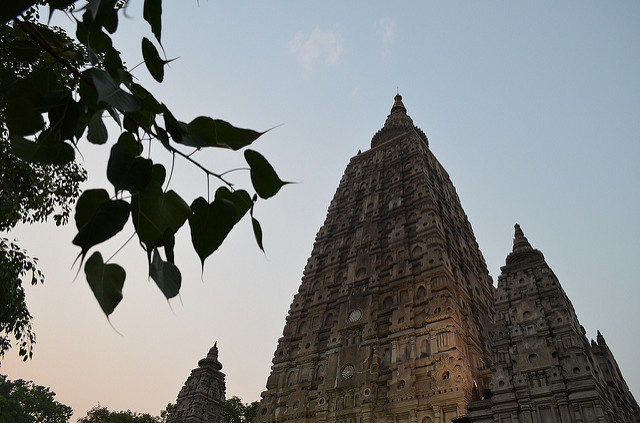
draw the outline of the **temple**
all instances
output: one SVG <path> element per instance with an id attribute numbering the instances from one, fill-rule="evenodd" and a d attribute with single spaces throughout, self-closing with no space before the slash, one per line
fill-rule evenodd
<path id="1" fill-rule="evenodd" d="M 169 415 L 165 423 L 214 423 L 223 422 L 223 414 L 225 398 L 225 375 L 221 372 L 222 366 L 218 359 L 217 341 L 205 357 L 198 362 L 198 367 L 193 370 L 178 395 L 176 403 Z"/>
<path id="2" fill-rule="evenodd" d="M 316 239 L 297 294 L 293 298 L 258 411 L 257 422 L 354 423 L 545 422 L 640 422 L 639 410 L 603 337 L 589 343 L 571 304 L 540 251 L 533 249 L 517 224 L 512 248 L 495 289 L 469 222 L 447 172 L 429 149 L 429 140 L 408 115 L 401 96 L 397 95 L 383 127 L 372 137 L 370 149 L 353 157 L 347 166 Z"/>
<path id="3" fill-rule="evenodd" d="M 532 248 L 520 227 L 516 223 L 513 248 L 501 270 L 496 293 L 492 353 L 491 390 L 478 395 L 470 405 L 467 417 L 458 422 L 524 422 L 639 422 L 639 409 L 603 336 L 598 332 L 597 341 L 589 342 L 572 306 L 558 279 L 549 267 L 540 251 Z"/>
<path id="4" fill-rule="evenodd" d="M 494 290 L 486 265 L 455 189 L 447 173 L 429 149 L 428 139 L 408 115 L 401 96 L 397 95 L 383 128 L 372 137 L 371 149 L 351 158 L 330 206 L 326 219 L 319 231 L 298 292 L 294 297 L 273 361 L 273 365 L 258 413 L 258 422 L 444 422 L 467 413 L 474 381 L 483 389 L 490 372 L 490 335 Z"/>

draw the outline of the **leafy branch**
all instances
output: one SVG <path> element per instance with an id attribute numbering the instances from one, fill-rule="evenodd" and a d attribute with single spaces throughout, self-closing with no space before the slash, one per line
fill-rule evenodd
<path id="1" fill-rule="evenodd" d="M 62 165 L 73 162 L 81 139 L 94 144 L 106 144 L 111 138 L 103 121 L 110 116 L 121 129 L 116 141 L 112 142 L 107 164 L 107 178 L 117 194 L 111 198 L 105 188 L 85 190 L 77 201 L 74 218 L 78 232 L 72 242 L 81 248 L 79 256 L 88 282 L 104 313 L 109 316 L 121 300 L 126 273 L 123 267 L 102 258 L 100 251 L 94 251 L 85 262 L 86 255 L 98 245 L 120 233 L 129 220 L 133 224 L 137 238 L 148 258 L 149 274 L 168 300 L 179 293 L 182 277 L 174 261 L 175 234 L 188 222 L 193 246 L 204 268 L 205 259 L 217 250 L 233 227 L 249 212 L 257 244 L 262 250 L 262 230 L 253 212 L 256 201 L 274 196 L 286 182 L 282 181 L 268 161 L 257 151 L 245 149 L 244 156 L 248 166 L 215 173 L 191 156 L 204 148 L 244 149 L 265 133 L 236 127 L 225 121 L 201 115 L 188 123 L 177 120 L 165 104 L 160 102 L 145 88 L 134 81 L 134 77 L 124 65 L 111 37 L 117 30 L 119 18 L 128 2 L 115 0 L 88 0 L 78 9 L 74 0 L 21 1 L 0 13 L 0 18 L 23 31 L 30 41 L 29 50 L 45 51 L 57 65 L 32 71 L 25 76 L 0 73 L 0 97 L 7 103 L 6 126 L 12 154 L 23 162 Z M 37 5 L 48 5 L 52 15 L 57 9 L 68 13 L 76 22 L 75 35 L 84 52 L 61 44 L 33 22 Z M 207 199 L 199 196 L 189 206 L 176 191 L 169 189 L 177 155 L 207 175 Z M 164 77 L 164 67 L 171 61 L 163 59 L 152 41 L 143 36 L 140 51 L 151 77 L 161 83 Z M 161 46 L 162 0 L 144 0 L 143 14 L 157 43 Z M 255 195 L 237 188 L 224 176 L 235 171 L 249 171 Z M 165 167 L 151 159 L 150 149 L 153 143 L 161 145 L 173 157 L 168 181 Z M 210 202 L 209 177 L 215 178 L 221 185 Z M 147 157 L 143 156 L 143 141 L 149 141 Z M 192 153 L 184 153 L 177 145 L 194 148 Z M 66 71 L 73 84 L 58 77 Z"/>

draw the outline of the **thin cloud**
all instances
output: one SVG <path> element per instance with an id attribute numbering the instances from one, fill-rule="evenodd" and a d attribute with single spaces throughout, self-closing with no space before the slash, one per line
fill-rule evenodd
<path id="1" fill-rule="evenodd" d="M 289 51 L 298 57 L 297 59 L 305 69 L 309 71 L 313 69 L 317 63 L 324 63 L 329 65 L 333 65 L 339 62 L 343 51 L 342 43 L 339 36 L 332 30 L 316 28 L 306 37 L 302 31 L 298 31 L 289 43 Z"/>
<path id="2" fill-rule="evenodd" d="M 396 21 L 390 18 L 382 18 L 378 23 L 378 27 L 380 28 L 382 36 L 382 48 L 381 53 L 383 57 L 388 57 L 391 53 L 391 46 L 393 43 L 395 37 L 395 33 Z"/>

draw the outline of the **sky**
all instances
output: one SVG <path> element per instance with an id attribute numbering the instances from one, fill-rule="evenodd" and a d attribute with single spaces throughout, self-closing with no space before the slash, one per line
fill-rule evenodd
<path id="1" fill-rule="evenodd" d="M 9 234 L 38 259 L 46 278 L 46 284 L 27 288 L 27 300 L 37 336 L 34 358 L 23 364 L 14 349 L 7 354 L 0 372 L 52 387 L 60 401 L 73 407 L 77 419 L 98 403 L 115 410 L 128 409 L 156 414 L 172 401 L 199 360 L 217 340 L 229 398 L 236 394 L 247 403 L 261 398 L 275 348 L 317 232 L 350 157 L 369 148 L 371 136 L 382 126 L 398 89 L 415 124 L 428 135 L 431 149 L 451 176 L 495 282 L 512 244 L 513 224 L 518 222 L 534 247 L 541 250 L 566 291 L 589 338 L 602 331 L 635 397 L 640 397 L 640 366 L 638 362 L 640 315 L 640 183 L 640 1 L 437 2 L 280 2 L 164 1 L 163 45 L 172 62 L 161 85 L 152 80 L 143 65 L 134 74 L 183 121 L 203 114 L 262 131 L 280 124 L 252 146 L 266 156 L 283 179 L 298 182 L 284 187 L 276 197 L 258 203 L 255 212 L 263 227 L 265 255 L 255 245 L 250 222 L 244 219 L 215 254 L 207 260 L 203 275 L 186 226 L 177 234 L 176 259 L 184 277 L 180 298 L 168 302 L 148 278 L 144 252 L 132 241 L 113 259 L 128 271 L 123 300 L 107 322 L 81 273 L 74 282 L 74 224 L 59 229 L 52 223 L 20 227 Z M 140 39 L 151 34 L 142 17 L 141 2 L 133 2 L 115 40 L 132 68 L 141 61 Z M 188 201 L 207 194 L 204 174 L 178 161 L 171 186 Z M 109 147 L 83 143 L 81 149 L 90 178 L 83 188 L 108 187 L 104 170 Z M 244 165 L 241 154 L 207 150 L 196 157 L 208 166 L 222 171 Z M 133 231 L 129 223 L 120 237 L 99 247 L 104 256 L 112 255 Z M 157 147 L 153 159 L 169 164 L 168 157 Z M 251 186 L 245 174 L 232 176 L 239 185 Z M 116 126 L 110 125 L 111 141 L 117 138 Z M 68 26 L 68 19 L 59 15 L 57 23 Z"/>

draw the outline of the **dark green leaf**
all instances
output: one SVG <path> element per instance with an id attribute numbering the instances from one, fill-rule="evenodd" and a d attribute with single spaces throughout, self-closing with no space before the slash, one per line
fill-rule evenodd
<path id="1" fill-rule="evenodd" d="M 112 106 L 124 112 L 134 112 L 140 109 L 140 103 L 136 98 L 119 87 L 119 83 L 114 80 L 108 72 L 95 68 L 91 70 L 90 74 L 98 94 L 98 101 L 103 101 Z"/>
<path id="2" fill-rule="evenodd" d="M 123 143 L 119 142 L 112 146 L 107 166 L 107 178 L 114 186 L 117 191 L 126 190 L 132 193 L 142 190 L 149 184 L 152 174 L 152 168 L 153 164 L 151 160 L 140 157 L 133 157 L 129 146 Z"/>
<path id="3" fill-rule="evenodd" d="M 279 191 L 281 187 L 289 183 L 290 182 L 283 182 L 278 176 L 273 168 L 263 156 L 257 152 L 252 150 L 246 150 L 244 153 L 245 158 L 250 167 L 250 173 L 252 184 L 259 196 L 264 199 L 272 197 Z"/>
<path id="4" fill-rule="evenodd" d="M 106 190 L 102 189 L 90 189 L 84 191 L 80 196 L 76 204 L 75 215 L 75 220 L 77 229 L 82 228 L 91 218 L 95 213 L 101 204 L 109 201 L 109 196 Z"/>
<path id="5" fill-rule="evenodd" d="M 75 154 L 73 147 L 65 142 L 52 143 L 46 142 L 33 142 L 21 137 L 11 137 L 10 141 L 12 154 L 25 161 L 36 163 L 52 164 L 63 165 L 74 160 Z"/>
<path id="6" fill-rule="evenodd" d="M 164 65 L 168 62 L 161 59 L 158 52 L 152 42 L 145 37 L 144 37 L 142 41 L 142 51 L 144 60 L 147 67 L 150 73 L 157 82 L 162 82 L 164 75 Z"/>
<path id="7" fill-rule="evenodd" d="M 163 261 L 160 256 L 157 249 L 154 249 L 152 262 L 149 270 L 149 274 L 167 299 L 175 297 L 179 292 L 182 280 L 180 271 L 174 264 L 168 261 Z"/>
<path id="8" fill-rule="evenodd" d="M 83 45 L 88 45 L 88 37 L 89 31 L 88 33 L 87 25 L 82 21 L 78 21 L 76 27 L 76 37 L 80 43 L 85 44 Z"/>
<path id="9" fill-rule="evenodd" d="M 9 99 L 6 110 L 6 124 L 9 130 L 11 136 L 15 136 L 30 135 L 36 133 L 44 127 L 44 120 L 42 116 L 31 102 L 23 98 L 17 97 L 13 97 Z"/>
<path id="10" fill-rule="evenodd" d="M 60 105 L 53 107 L 49 109 L 48 116 L 50 127 L 56 128 L 59 132 L 63 140 L 73 140 L 77 131 L 77 128 L 83 112 L 82 108 L 79 103 L 73 100 L 70 92 L 66 92 L 61 101 Z"/>
<path id="11" fill-rule="evenodd" d="M 140 155 L 143 150 L 143 146 L 135 137 L 131 132 L 124 131 L 120 136 L 117 142 L 127 148 L 127 150 L 132 157 Z"/>
<path id="12" fill-rule="evenodd" d="M 95 252 L 87 261 L 84 268 L 88 284 L 106 316 L 109 316 L 122 299 L 122 290 L 126 276 L 126 272 L 121 266 L 112 263 L 105 264 L 101 255 L 99 252 Z"/>
<path id="13" fill-rule="evenodd" d="M 161 0 L 145 0 L 143 8 L 143 16 L 146 21 L 150 24 L 152 31 L 158 42 L 161 42 L 161 24 L 162 4 Z"/>
<path id="14" fill-rule="evenodd" d="M 89 46 L 93 52 L 98 53 L 102 53 L 106 51 L 112 47 L 112 41 L 110 37 L 100 29 L 92 31 L 88 35 L 88 40 Z"/>
<path id="15" fill-rule="evenodd" d="M 122 200 L 110 200 L 99 205 L 93 214 L 89 219 L 79 230 L 73 240 L 73 244 L 82 248 L 81 255 L 84 256 L 90 248 L 109 239 L 121 231 L 128 219 L 130 210 L 130 204 Z"/>
<path id="16" fill-rule="evenodd" d="M 159 164 L 153 164 L 152 171 L 152 178 L 157 182 L 162 185 L 164 183 L 166 175 L 166 170 L 163 165 Z"/>
<path id="17" fill-rule="evenodd" d="M 168 135 L 166 131 L 162 128 L 156 124 L 154 126 L 157 137 L 160 141 L 163 146 L 168 150 L 171 151 L 171 147 L 169 141 Z"/>
<path id="18" fill-rule="evenodd" d="M 232 202 L 236 210 L 236 218 L 235 223 L 241 220 L 241 219 L 251 207 L 252 203 L 251 198 L 247 191 L 243 190 L 239 190 L 232 192 L 226 187 L 219 187 L 215 194 L 215 199 L 223 199 Z"/>
<path id="19" fill-rule="evenodd" d="M 162 113 L 164 109 L 161 105 L 150 92 L 140 85 L 132 82 L 131 87 L 132 93 L 137 97 L 143 101 L 143 106 L 145 109 L 157 114 Z"/>
<path id="20" fill-rule="evenodd" d="M 259 221 L 253 217 L 252 218 L 252 225 L 256 241 L 260 249 L 264 252 L 263 244 L 262 241 L 262 230 Z"/>
<path id="21" fill-rule="evenodd" d="M 88 128 L 87 137 L 88 141 L 94 144 L 104 144 L 108 139 L 108 133 L 105 125 L 102 119 L 103 110 L 97 110 L 93 115 L 89 121 Z"/>
<path id="22" fill-rule="evenodd" d="M 98 94 L 96 90 L 90 84 L 81 77 L 78 90 L 81 100 L 84 104 L 90 111 L 94 111 L 98 110 Z M 91 76 L 88 73 L 87 76 Z"/>
<path id="23" fill-rule="evenodd" d="M 215 199 L 210 205 L 204 198 L 199 197 L 192 203 L 191 208 L 192 214 L 189 220 L 192 241 L 194 248 L 201 260 L 202 266 L 204 266 L 204 262 L 207 257 L 217 250 L 233 227 L 236 221 L 236 208 L 232 202 L 224 199 Z"/>
<path id="24" fill-rule="evenodd" d="M 207 147 L 213 147 L 228 148 L 234 150 L 238 150 L 250 144 L 264 133 L 248 129 L 237 128 L 225 121 L 203 116 L 196 118 L 186 125 L 186 134 L 180 139 L 173 138 L 175 141 L 185 145 L 198 148 Z"/>
<path id="25" fill-rule="evenodd" d="M 152 179 L 145 189 L 134 195 L 132 199 L 132 213 L 134 225 L 138 234 L 140 241 L 146 245 L 148 250 L 162 245 L 167 236 L 166 232 L 175 233 L 184 223 L 191 213 L 190 208 L 178 194 L 171 190 L 165 193 L 163 192 L 160 184 Z"/>
<path id="26" fill-rule="evenodd" d="M 187 128 L 185 124 L 177 120 L 164 104 L 162 104 L 163 110 L 163 115 L 165 122 L 165 126 L 167 131 L 171 136 L 174 141 L 180 143 L 187 132 Z"/>

